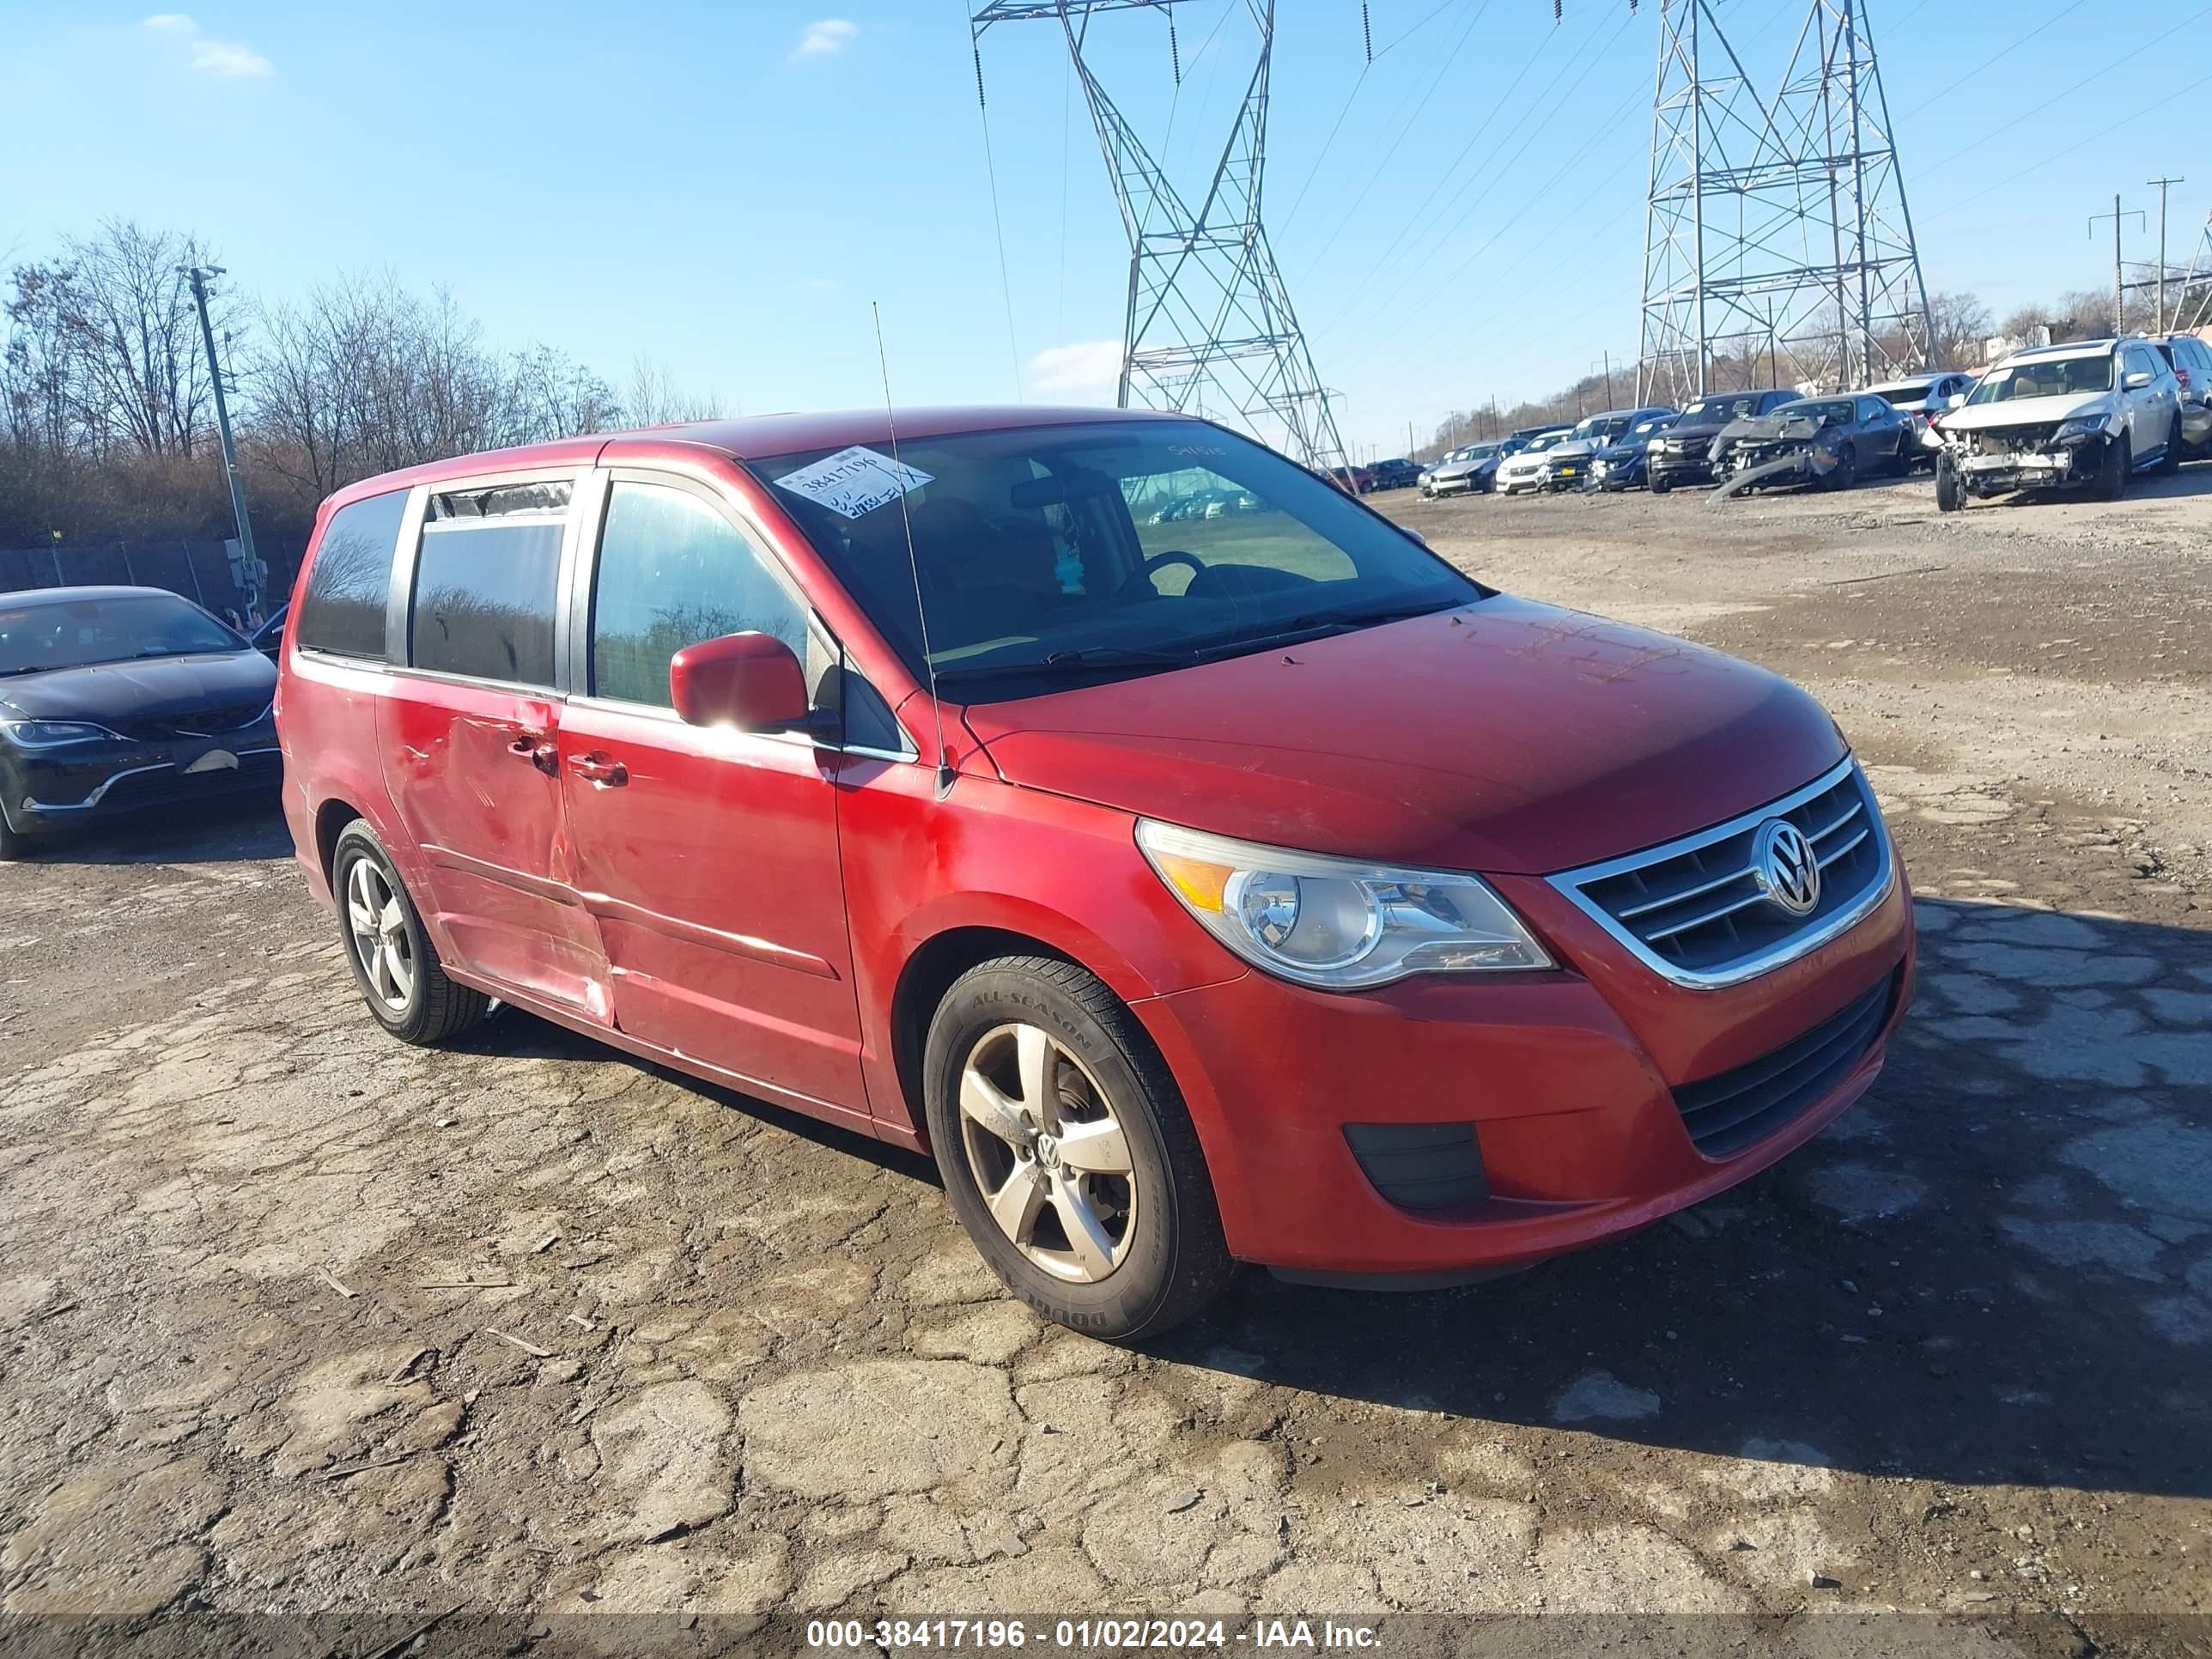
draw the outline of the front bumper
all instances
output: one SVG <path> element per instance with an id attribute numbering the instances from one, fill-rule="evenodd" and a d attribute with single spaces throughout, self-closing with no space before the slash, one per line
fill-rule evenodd
<path id="1" fill-rule="evenodd" d="M 1662 479 L 1670 486 L 1710 482 L 1713 477 L 1710 455 L 1708 452 L 1693 455 L 1681 454 L 1653 455 L 1647 458 L 1646 472 L 1652 479 Z"/>
<path id="2" fill-rule="evenodd" d="M 19 833 L 37 834 L 92 819 L 278 788 L 283 765 L 273 723 L 265 720 L 214 739 L 158 743 L 99 739 L 36 751 L 0 746 L 0 803 L 9 825 Z"/>
<path id="3" fill-rule="evenodd" d="M 2112 440 L 2100 435 L 2031 450 L 1989 454 L 1951 451 L 1951 462 L 1963 487 L 1975 495 L 1990 495 L 2033 489 L 2084 487 L 2094 481 L 2101 469 L 2104 448 Z"/>
<path id="4" fill-rule="evenodd" d="M 1717 992 L 1680 988 L 1648 970 L 1541 878 L 1495 878 L 1495 885 L 1543 937 L 1563 969 L 1480 982 L 1428 978 L 1350 996 L 1309 991 L 1258 974 L 1152 999 L 1138 1006 L 1199 1121 L 1231 1251 L 1242 1259 L 1306 1275 L 1460 1277 L 1512 1267 L 1622 1235 L 1717 1194 L 1774 1163 L 1839 1115 L 1874 1081 L 1911 994 L 1913 950 L 1909 893 L 1900 870 L 1873 911 L 1846 933 L 1761 977 Z M 1878 999 L 1878 1023 L 1856 1028 L 1857 1049 L 1759 1139 L 1723 1158 L 1701 1153 L 1685 1120 L 1710 1080 L 1747 1075 L 1866 999 Z M 1437 1170 L 1464 1165 L 1469 1133 L 1479 1158 L 1473 1183 L 1443 1208 L 1394 1201 L 1382 1192 L 1412 1152 L 1354 1145 L 1378 1126 L 1395 1137 L 1422 1135 L 1425 1125 Z"/>

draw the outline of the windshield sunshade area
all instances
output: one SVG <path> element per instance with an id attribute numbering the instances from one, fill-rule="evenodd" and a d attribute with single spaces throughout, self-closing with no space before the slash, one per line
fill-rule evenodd
<path id="1" fill-rule="evenodd" d="M 0 609 L 0 675 L 14 675 L 143 659 L 245 649 L 244 640 L 182 599 L 151 593 L 61 600 Z"/>
<path id="2" fill-rule="evenodd" d="M 1380 518 L 1297 465 L 1242 437 L 1194 422 L 1110 421 L 912 439 L 899 445 L 900 476 L 862 449 L 799 453 L 748 461 L 917 678 L 923 677 L 923 620 L 936 676 L 961 701 L 991 701 L 1161 670 L 1468 603 L 1486 592 Z M 838 480 L 859 465 L 890 484 L 855 491 Z"/>
<path id="3" fill-rule="evenodd" d="M 1992 370 L 1977 386 L 1968 402 L 1974 406 L 2043 398 L 2084 395 L 2109 392 L 2112 386 L 2112 356 L 2108 352 L 2097 355 L 2021 362 Z"/>
<path id="4" fill-rule="evenodd" d="M 1681 413 L 1681 422 L 1724 422 L 1749 416 L 1756 411 L 1759 393 L 1753 392 L 1740 395 L 1715 397 L 1700 399 Z"/>

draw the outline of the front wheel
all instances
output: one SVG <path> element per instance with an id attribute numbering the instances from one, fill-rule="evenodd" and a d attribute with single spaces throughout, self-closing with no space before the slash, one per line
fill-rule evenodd
<path id="1" fill-rule="evenodd" d="M 15 830 L 8 824 L 3 809 L 0 809 L 0 861 L 12 861 L 26 856 L 31 849 L 31 838 Z"/>
<path id="2" fill-rule="evenodd" d="M 1856 479 L 1857 465 L 1855 447 L 1846 441 L 1838 454 L 1836 465 L 1827 477 L 1826 487 L 1832 490 L 1844 490 L 1852 488 Z"/>
<path id="3" fill-rule="evenodd" d="M 2126 434 L 2122 433 L 2107 439 L 2095 490 L 2099 498 L 2107 501 L 2119 501 L 2124 497 L 2132 468 L 2131 451 Z"/>
<path id="4" fill-rule="evenodd" d="M 427 1047 L 444 1041 L 483 1020 L 489 1007 L 488 997 L 447 977 L 403 880 L 366 819 L 356 819 L 340 833 L 332 859 L 331 885 L 337 906 L 341 939 L 370 1012 L 390 1034 L 410 1044 Z"/>
<path id="5" fill-rule="evenodd" d="M 1170 1074 L 1135 1018 L 1101 981 L 1075 964 L 1045 957 L 1003 957 L 972 968 L 947 991 L 931 1023 L 924 1062 L 925 1107 L 933 1152 L 956 1214 L 1001 1281 L 1042 1316 L 1102 1340 L 1131 1340 L 1158 1333 L 1195 1315 L 1225 1287 L 1235 1272 L 1197 1135 Z"/>
<path id="6" fill-rule="evenodd" d="M 1965 494 L 1954 465 L 1948 455 L 1939 454 L 1935 464 L 1935 484 L 1936 502 L 1939 512 L 1948 514 L 1963 510 L 1966 505 Z"/>
<path id="7" fill-rule="evenodd" d="M 1673 487 L 1671 481 L 1662 473 L 1653 472 L 1649 475 L 1648 487 L 1653 495 L 1663 495 L 1669 492 Z"/>

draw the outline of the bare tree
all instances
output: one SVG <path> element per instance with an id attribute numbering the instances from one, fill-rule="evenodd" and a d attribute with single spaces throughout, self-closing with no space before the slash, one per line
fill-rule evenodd
<path id="1" fill-rule="evenodd" d="M 702 397 L 678 390 L 669 368 L 642 354 L 633 360 L 631 376 L 622 409 L 625 422 L 637 427 L 722 419 L 727 414 L 718 394 L 710 390 Z"/>
<path id="2" fill-rule="evenodd" d="M 147 455 L 190 456 L 210 417 L 210 387 L 186 267 L 208 263 L 207 250 L 193 237 L 146 229 L 131 220 L 110 220 L 92 238 L 65 241 L 61 259 L 42 270 L 43 284 L 66 344 L 72 416 L 97 450 L 123 445 Z"/>

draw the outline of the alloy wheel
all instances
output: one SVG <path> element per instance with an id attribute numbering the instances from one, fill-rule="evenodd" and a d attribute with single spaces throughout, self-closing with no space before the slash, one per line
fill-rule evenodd
<path id="1" fill-rule="evenodd" d="M 1120 1267 L 1135 1240 L 1139 1194 L 1127 1138 L 1106 1091 L 1074 1054 L 1043 1029 L 1026 1023 L 1008 1023 L 987 1030 L 974 1044 L 961 1070 L 958 1102 L 963 1146 L 970 1173 L 996 1225 L 1033 1265 L 1054 1278 L 1074 1283 L 1097 1283 Z"/>
<path id="2" fill-rule="evenodd" d="M 414 994 L 416 969 L 403 908 L 389 880 L 372 860 L 360 857 L 352 865 L 347 881 L 346 906 L 348 933 L 358 965 L 372 994 L 392 1014 L 404 1014 Z"/>

